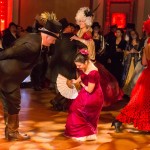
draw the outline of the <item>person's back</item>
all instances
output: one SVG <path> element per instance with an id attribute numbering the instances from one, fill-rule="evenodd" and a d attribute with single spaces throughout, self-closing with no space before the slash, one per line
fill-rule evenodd
<path id="1" fill-rule="evenodd" d="M 63 33 L 62 36 L 62 38 L 57 40 L 56 41 L 54 48 L 55 49 L 54 54 L 52 57 L 51 65 L 52 73 L 53 73 L 51 81 L 52 80 L 55 84 L 58 73 L 59 73 L 68 78 L 68 79 L 75 78 L 76 74 L 76 71 L 74 61 L 74 57 L 77 52 L 77 48 L 79 47 L 81 48 L 86 46 L 80 42 L 74 40 L 72 41 L 69 39 L 74 35 L 71 33 Z"/>
<path id="2" fill-rule="evenodd" d="M 18 39 L 11 48 L 5 49 L 4 51 L 0 52 L 0 87 L 4 90 L 5 88 L 5 91 L 11 91 L 13 90 L 30 74 L 31 70 L 36 63 L 37 60 L 40 53 L 41 45 L 41 39 L 40 35 L 36 34 L 28 34 L 22 38 Z"/>

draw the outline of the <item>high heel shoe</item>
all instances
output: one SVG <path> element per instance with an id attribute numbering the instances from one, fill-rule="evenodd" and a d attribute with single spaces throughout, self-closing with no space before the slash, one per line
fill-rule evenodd
<path id="1" fill-rule="evenodd" d="M 117 120 L 114 120 L 112 123 L 111 127 L 113 127 L 114 126 L 117 133 L 121 132 L 121 129 L 120 128 L 122 124 L 123 123 Z"/>

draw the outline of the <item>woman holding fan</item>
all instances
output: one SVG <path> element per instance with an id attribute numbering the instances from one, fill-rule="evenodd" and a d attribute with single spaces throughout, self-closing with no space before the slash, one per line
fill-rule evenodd
<path id="1" fill-rule="evenodd" d="M 102 107 L 104 98 L 103 97 L 103 93 L 100 84 L 100 78 L 98 70 L 88 56 L 88 51 L 82 48 L 76 56 L 74 61 L 78 70 L 79 70 L 80 75 L 77 80 L 73 79 L 71 83 L 75 84 L 79 81 L 82 87 L 76 99 L 73 100 L 71 106 L 70 104 L 69 113 L 67 118 L 65 134 L 66 136 L 74 139 L 80 141 L 92 140 L 96 140 L 97 126 L 97 125 Z"/>

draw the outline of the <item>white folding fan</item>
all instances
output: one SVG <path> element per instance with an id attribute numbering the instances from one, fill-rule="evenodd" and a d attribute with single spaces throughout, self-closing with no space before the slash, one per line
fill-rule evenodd
<path id="1" fill-rule="evenodd" d="M 60 74 L 58 74 L 57 81 L 56 81 L 58 92 L 59 90 L 60 94 L 66 98 L 70 99 L 74 99 L 78 96 L 78 92 L 75 86 L 73 84 L 73 87 L 71 88 L 67 85 L 68 79 Z"/>

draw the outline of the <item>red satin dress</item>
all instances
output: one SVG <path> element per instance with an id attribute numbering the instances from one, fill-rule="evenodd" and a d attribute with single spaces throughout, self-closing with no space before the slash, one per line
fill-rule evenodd
<path id="1" fill-rule="evenodd" d="M 83 83 L 87 86 L 88 84 L 88 82 L 93 83 L 95 83 L 95 87 L 92 93 L 88 93 L 84 88 L 81 89 L 76 99 L 73 100 L 71 104 L 69 109 L 69 113 L 67 118 L 66 125 L 65 135 L 69 137 L 75 137 L 77 138 L 92 135 L 97 133 L 97 126 L 99 118 L 103 103 L 103 93 L 100 84 L 100 77 L 98 71 L 94 70 L 89 73 L 90 74 L 81 73 L 81 79 Z"/>
<path id="2" fill-rule="evenodd" d="M 120 114 L 116 117 L 116 119 L 124 123 L 133 123 L 135 128 L 139 129 L 140 130 L 146 131 L 150 131 L 150 61 L 149 59 L 147 68 L 143 70 L 143 71 L 138 79 L 136 84 L 132 91 L 131 95 L 131 99 L 129 103 L 122 109 Z"/>
<path id="3" fill-rule="evenodd" d="M 119 100 L 122 100 L 122 98 L 124 94 L 121 88 L 120 88 L 118 83 L 115 77 L 101 64 L 96 62 L 95 65 L 98 68 L 100 76 L 100 84 L 103 92 L 104 98 L 104 102 L 103 107 L 111 106 L 111 105 L 115 103 Z M 88 40 L 92 39 L 92 35 L 90 31 L 88 31 L 84 33 L 81 38 L 84 38 L 82 39 Z"/>
<path id="4" fill-rule="evenodd" d="M 116 79 L 102 64 L 98 63 L 97 63 L 94 65 L 98 68 L 100 76 L 100 84 L 103 92 L 104 98 L 104 102 L 103 107 L 106 107 L 111 105 L 115 103 L 120 100 L 122 100 L 122 98 L 124 94 L 121 88 L 120 88 L 118 83 Z"/>

